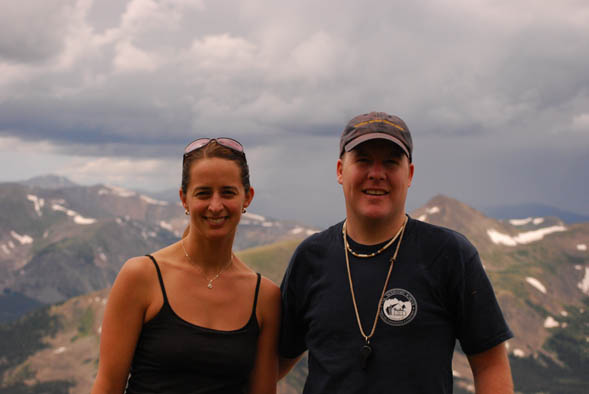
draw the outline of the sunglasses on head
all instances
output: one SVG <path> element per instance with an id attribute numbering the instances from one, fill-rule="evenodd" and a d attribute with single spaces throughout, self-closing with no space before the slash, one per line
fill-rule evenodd
<path id="1" fill-rule="evenodd" d="M 217 138 L 201 138 L 197 139 L 186 146 L 184 150 L 184 157 L 190 153 L 206 146 L 213 141 L 225 147 L 233 150 L 240 153 L 244 153 L 244 149 L 242 145 L 237 141 L 231 138 L 223 137 Z"/>

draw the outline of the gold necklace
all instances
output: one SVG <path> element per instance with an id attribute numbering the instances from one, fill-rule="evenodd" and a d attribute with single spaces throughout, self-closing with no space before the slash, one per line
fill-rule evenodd
<path id="1" fill-rule="evenodd" d="M 390 241 L 385 244 L 385 245 L 375 252 L 364 254 L 353 251 L 347 241 L 347 239 L 345 243 L 347 251 L 351 253 L 353 256 L 361 258 L 370 258 L 380 254 L 381 253 L 393 244 L 398 237 L 404 227 L 402 226 L 399 230 Z M 345 227 L 345 222 L 344 225 Z"/>
<path id="2" fill-rule="evenodd" d="M 203 274 L 208 282 L 207 286 L 209 290 L 213 288 L 213 281 L 217 279 L 218 279 L 222 272 L 228 268 L 232 264 L 233 258 L 233 254 L 232 252 L 231 258 L 228 263 L 217 272 L 215 276 L 211 279 L 209 279 L 201 268 L 201 270 Z M 181 239 L 181 244 L 186 257 L 191 264 L 199 266 L 197 265 L 199 264 L 194 263 L 190 256 L 188 254 L 185 248 L 184 243 L 184 239 Z"/>
<path id="3" fill-rule="evenodd" d="M 399 241 L 395 251 L 390 260 L 389 268 L 378 304 L 377 312 L 374 320 L 370 334 L 366 335 L 362 326 L 356 301 L 352 278 L 350 269 L 349 258 L 347 251 L 349 250 L 347 241 L 346 228 L 346 222 L 344 222 L 342 230 L 345 248 L 345 256 L 348 276 L 355 314 L 356 316 L 358 326 L 361 334 L 364 338 L 365 342 L 360 351 L 363 363 L 363 369 L 367 367 L 367 362 L 372 353 L 372 349 L 370 345 L 370 339 L 374 335 L 376 326 L 381 309 L 382 301 L 387 287 L 394 263 L 397 257 L 407 221 L 407 215 L 401 227 L 395 238 L 399 235 Z"/>

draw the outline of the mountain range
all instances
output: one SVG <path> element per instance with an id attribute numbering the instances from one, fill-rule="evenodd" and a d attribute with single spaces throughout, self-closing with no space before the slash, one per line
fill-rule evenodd
<path id="1" fill-rule="evenodd" d="M 0 307 L 0 321 L 6 321 L 41 303 L 54 303 L 110 286 L 122 264 L 130 257 L 151 252 L 178 240 L 188 222 L 180 204 L 163 201 L 132 191 L 104 185 L 80 186 L 58 177 L 43 177 L 20 183 L 0 183 Z M 242 216 L 234 244 L 236 250 L 286 239 L 299 239 L 317 230 L 292 222 L 275 220 L 251 213 L 247 213 Z"/>
<path id="2" fill-rule="evenodd" d="M 0 393 L 77 393 L 88 392 L 96 370 L 101 319 L 110 283 L 122 263 L 126 258 L 174 241 L 185 226 L 186 220 L 179 206 L 163 204 L 139 193 L 105 186 L 82 187 L 70 185 L 53 189 L 36 185 L 0 184 L 0 283 L 2 308 L 18 299 L 24 304 L 37 303 L 33 311 L 0 326 Z M 466 235 L 477 248 L 507 320 L 516 337 L 507 342 L 516 391 L 520 393 L 589 393 L 589 280 L 589 223 L 568 223 L 556 216 L 530 216 L 516 215 L 517 219 L 494 219 L 459 201 L 439 195 L 409 214 L 414 218 L 453 229 Z M 257 215 L 244 216 L 238 232 L 241 247 L 237 254 L 250 266 L 279 283 L 290 256 L 302 238 L 316 230 L 299 224 L 272 220 Z M 473 392 L 472 378 L 466 357 L 457 346 L 454 358 L 455 393 Z M 279 385 L 279 393 L 300 393 L 307 372 L 304 359 Z"/>

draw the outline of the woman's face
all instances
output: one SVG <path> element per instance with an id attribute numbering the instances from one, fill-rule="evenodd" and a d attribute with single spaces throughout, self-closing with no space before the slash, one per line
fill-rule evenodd
<path id="1" fill-rule="evenodd" d="M 198 235 L 203 236 L 210 239 L 234 235 L 242 213 L 242 209 L 247 207 L 251 202 L 254 191 L 251 187 L 247 194 L 242 183 L 239 165 L 231 160 L 220 158 L 203 158 L 194 162 L 190 169 L 190 179 L 186 194 L 181 193 L 182 204 L 190 213 L 190 232 L 196 231 Z"/>

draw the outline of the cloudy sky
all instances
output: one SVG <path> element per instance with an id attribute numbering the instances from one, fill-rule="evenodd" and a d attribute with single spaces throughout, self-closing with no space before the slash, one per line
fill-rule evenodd
<path id="1" fill-rule="evenodd" d="M 47 173 L 61 174 L 80 184 L 102 183 L 148 190 L 173 189 L 179 185 L 181 152 L 186 143 L 200 136 L 230 136 L 244 143 L 257 193 L 251 210 L 269 216 L 323 226 L 343 218 L 343 199 L 335 175 L 339 136 L 345 123 L 355 115 L 376 109 L 398 115 L 406 121 L 413 134 L 416 171 L 407 206 L 412 210 L 440 192 L 476 207 L 527 202 L 543 203 L 589 215 L 589 3 L 584 0 L 537 1 L 533 0 L 296 1 L 248 0 L 52 0 L 26 1 L 0 0 L 0 181 L 20 180 Z"/>

